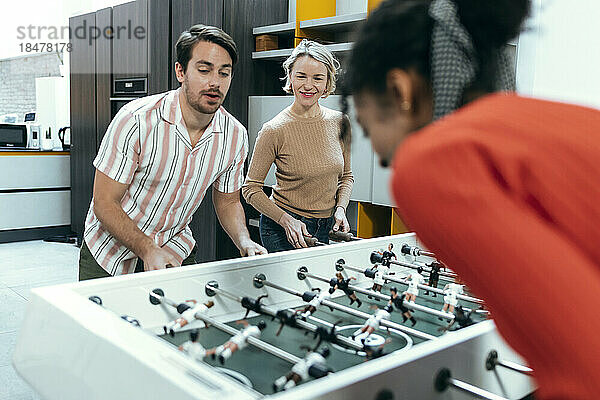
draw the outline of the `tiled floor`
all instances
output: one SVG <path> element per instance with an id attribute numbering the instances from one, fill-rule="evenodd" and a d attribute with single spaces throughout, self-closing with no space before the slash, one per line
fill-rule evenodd
<path id="1" fill-rule="evenodd" d="M 30 288 L 77 281 L 77 277 L 79 249 L 73 245 L 56 243 L 48 243 L 41 241 L 24 242 L 0 244 L 0 400 L 35 400 L 40 399 L 31 388 L 17 374 L 11 364 L 13 350 L 16 344 L 18 331 L 26 309 Z"/>

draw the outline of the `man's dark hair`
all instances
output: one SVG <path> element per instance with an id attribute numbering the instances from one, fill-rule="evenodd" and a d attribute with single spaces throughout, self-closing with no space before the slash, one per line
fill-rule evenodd
<path id="1" fill-rule="evenodd" d="M 235 65 L 238 59 L 237 47 L 231 36 L 218 27 L 197 24 L 182 32 L 176 44 L 176 61 L 180 63 L 183 67 L 183 71 L 186 72 L 188 64 L 191 58 L 193 47 L 199 42 L 210 42 L 218 45 L 224 48 L 229 54 L 232 60 L 232 65 Z"/>
<path id="2" fill-rule="evenodd" d="M 431 72 L 431 44 L 433 20 L 429 15 L 431 0 L 387 0 L 371 13 L 357 35 L 342 81 L 343 108 L 349 106 L 345 97 L 366 89 L 376 94 L 383 94 L 387 91 L 386 81 L 388 72 L 393 69 L 414 70 L 430 84 Z M 454 0 L 458 7 L 458 12 L 461 22 L 472 38 L 477 53 L 475 81 L 464 92 L 492 92 L 495 86 L 498 56 L 508 41 L 519 34 L 524 20 L 529 12 L 531 0 Z"/>

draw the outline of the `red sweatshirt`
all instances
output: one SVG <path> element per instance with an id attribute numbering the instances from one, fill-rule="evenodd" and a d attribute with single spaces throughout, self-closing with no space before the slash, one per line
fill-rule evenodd
<path id="1" fill-rule="evenodd" d="M 500 332 L 511 346 L 523 356 L 534 370 L 540 399 L 595 399 L 600 397 L 600 110 L 509 95 L 490 95 L 479 100 L 413 134 L 397 150 L 391 184 L 401 218 L 414 230 L 425 245 L 456 271 L 475 293 L 485 299 Z"/>

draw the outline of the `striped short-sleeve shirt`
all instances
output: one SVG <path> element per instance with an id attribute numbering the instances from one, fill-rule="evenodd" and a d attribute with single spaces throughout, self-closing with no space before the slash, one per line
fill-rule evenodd
<path id="1" fill-rule="evenodd" d="M 231 193 L 240 189 L 243 183 L 243 170 L 248 151 L 248 139 L 245 127 L 222 107 L 217 111 L 199 141 L 193 147 L 182 118 L 178 90 L 172 91 L 135 100 L 122 107 L 109 126 L 94 163 L 96 169 L 116 181 L 129 186 L 121 202 L 123 210 L 136 223 L 140 230 L 153 239 L 155 243 L 170 252 L 181 262 L 189 255 L 195 244 L 189 225 L 207 190 L 213 183 L 220 192 Z M 104 228 L 94 213 L 92 198 L 85 225 L 84 239 L 95 259 L 106 271 L 113 275 L 128 274 L 134 271 L 138 257 L 121 243 Z"/>

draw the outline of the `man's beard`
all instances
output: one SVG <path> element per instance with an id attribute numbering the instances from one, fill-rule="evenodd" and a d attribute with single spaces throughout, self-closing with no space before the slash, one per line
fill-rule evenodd
<path id="1" fill-rule="evenodd" d="M 201 113 L 206 114 L 214 114 L 218 110 L 222 103 L 224 98 L 223 94 L 219 91 L 205 91 L 198 93 L 192 93 L 187 82 L 187 77 L 184 86 L 183 84 L 184 91 L 188 104 L 195 110 Z M 201 96 L 205 93 L 218 93 L 220 97 L 216 104 L 201 104 Z"/>

